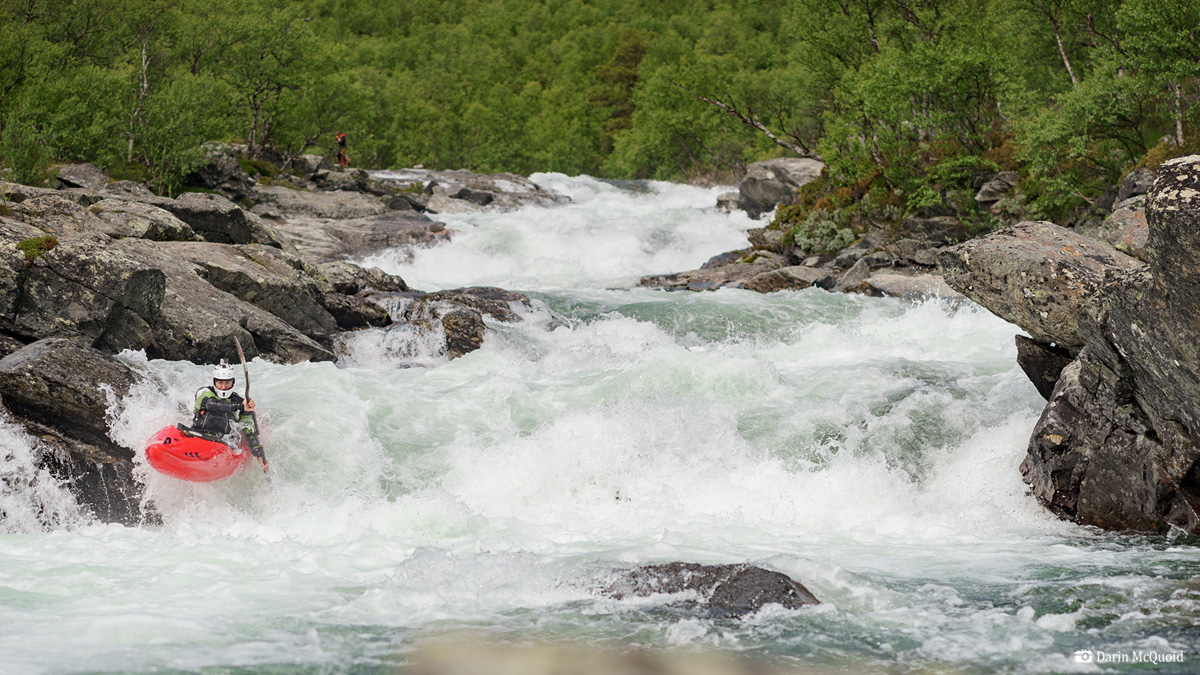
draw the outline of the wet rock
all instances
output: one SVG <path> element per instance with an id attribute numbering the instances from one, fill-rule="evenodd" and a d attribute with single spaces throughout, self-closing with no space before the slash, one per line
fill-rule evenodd
<path id="1" fill-rule="evenodd" d="M 1022 335 L 1015 336 L 1017 351 L 1017 362 L 1044 399 L 1050 400 L 1061 373 L 1073 360 L 1069 351 L 1049 343 L 1034 340 Z"/>
<path id="2" fill-rule="evenodd" d="M 467 287 L 424 294 L 420 297 L 425 301 L 434 302 L 448 302 L 468 308 L 502 322 L 519 322 L 520 318 L 513 310 L 514 306 L 532 307 L 530 299 L 523 294 L 494 287 Z"/>
<path id="3" fill-rule="evenodd" d="M 817 160 L 802 158 L 778 158 L 748 165 L 746 174 L 739 184 L 739 207 L 754 218 L 771 211 L 779 204 L 790 204 L 796 199 L 798 188 L 817 179 L 825 166 Z"/>
<path id="4" fill-rule="evenodd" d="M 747 282 L 760 274 L 787 266 L 787 258 L 781 255 L 764 251 L 755 251 L 744 258 L 722 265 L 673 274 L 648 276 L 641 279 L 639 285 L 643 287 L 671 290 L 684 290 L 699 291 L 714 290 L 724 287 L 741 287 Z"/>
<path id="5" fill-rule="evenodd" d="M 740 194 L 737 192 L 726 192 L 718 196 L 716 205 L 718 209 L 729 212 L 737 209 L 740 198 Z"/>
<path id="6" fill-rule="evenodd" d="M 32 343 L 0 360 L 0 397 L 27 431 L 58 450 L 43 458 L 43 463 L 74 493 L 78 501 L 102 520 L 133 525 L 141 520 L 140 489 L 133 477 L 133 451 L 117 445 L 108 438 L 106 417 L 110 404 L 126 395 L 138 378 L 131 370 L 112 357 L 68 339 L 47 339 Z"/>
<path id="7" fill-rule="evenodd" d="M 485 325 L 482 317 L 477 311 L 469 309 L 456 309 L 442 315 L 440 319 L 446 337 L 446 341 L 450 358 L 458 358 L 481 347 L 485 336 Z"/>
<path id="8" fill-rule="evenodd" d="M 940 275 L 928 274 L 904 274 L 875 272 L 861 284 L 877 292 L 865 291 L 860 286 L 858 292 L 873 296 L 896 297 L 911 300 L 919 300 L 931 297 L 957 301 L 966 300 L 966 297 L 951 288 Z"/>
<path id="9" fill-rule="evenodd" d="M 71 337 L 92 345 L 118 350 L 123 348 L 140 349 L 147 346 L 143 341 L 150 322 L 158 319 L 166 281 L 164 273 L 148 262 L 117 247 L 112 239 L 96 232 L 62 239 L 54 246 L 28 259 L 16 249 L 11 238 L 6 246 L 13 246 L 7 260 L 7 282 L 3 283 L 5 312 L 0 318 L 0 330 L 27 341 L 51 337 Z M 16 239 L 26 232 L 4 233 Z"/>
<path id="10" fill-rule="evenodd" d="M 550 206 L 568 203 L 569 198 L 559 193 L 543 188 L 527 178 L 510 173 L 492 174 L 475 174 L 468 171 L 435 171 L 415 168 L 395 171 L 374 172 L 372 177 L 393 183 L 398 189 L 421 185 L 428 198 L 426 208 L 433 213 L 462 213 L 475 212 L 483 209 L 507 211 L 529 205 Z"/>
<path id="11" fill-rule="evenodd" d="M 309 192 L 281 187 L 268 187 L 258 186 L 253 193 L 258 206 L 268 205 L 284 216 L 290 217 L 299 216 L 328 219 L 353 219 L 381 214 L 387 209 L 378 197 L 355 191 Z"/>
<path id="12" fill-rule="evenodd" d="M 1049 223 L 1025 222 L 999 232 L 943 250 L 938 259 L 946 281 L 950 286 L 1001 317 L 1022 327 L 1035 339 L 1056 344 L 1076 352 L 1084 345 L 1077 331 L 1078 317 L 1084 302 L 1097 291 L 1109 269 L 1130 269 L 1143 264 L 1106 244 Z"/>
<path id="13" fill-rule="evenodd" d="M 389 312 L 377 303 L 365 297 L 335 293 L 326 293 L 319 297 L 320 304 L 334 319 L 338 327 L 344 329 L 356 329 L 372 327 L 386 327 L 392 323 Z"/>
<path id="14" fill-rule="evenodd" d="M 89 163 L 79 163 L 62 167 L 58 175 L 58 183 L 60 188 L 81 188 L 91 190 L 97 190 L 103 188 L 111 179 L 99 168 Z"/>
<path id="15" fill-rule="evenodd" d="M 1130 269 L 1112 269 L 1080 317 L 1079 332 L 1085 344 L 1077 359 L 1064 369 L 1033 434 L 1022 471 L 1037 498 L 1050 509 L 1079 523 L 1119 530 L 1162 532 L 1173 526 L 1191 534 L 1200 534 L 1200 346 L 1194 338 L 1200 322 L 1200 229 L 1200 154 L 1165 162 L 1160 166 L 1147 203 L 1149 264 Z"/>
<path id="16" fill-rule="evenodd" d="M 698 605 L 716 613 L 740 615 L 756 612 L 769 604 L 777 604 L 790 610 L 821 603 L 818 599 L 802 585 L 783 574 L 750 565 L 704 565 L 693 563 L 672 562 L 617 571 L 616 578 L 598 589 L 601 594 L 618 599 L 630 597 L 644 597 L 656 594 L 670 595 L 688 593 L 695 599 L 685 599 L 680 602 Z"/>
<path id="17" fill-rule="evenodd" d="M 115 238 L 134 237 L 160 241 L 195 241 L 199 238 L 191 227 L 166 210 L 150 204 L 120 199 L 104 198 L 89 207 L 88 211 L 105 224 L 101 231 Z"/>
<path id="18" fill-rule="evenodd" d="M 871 270 L 869 265 L 864 259 L 858 258 L 849 269 L 838 278 L 835 288 L 839 290 L 844 290 L 857 287 L 871 276 Z"/>
<path id="19" fill-rule="evenodd" d="M 748 257 L 754 250 L 747 248 L 723 253 L 713 256 L 699 268 L 703 270 L 711 269 L 738 262 Z"/>
<path id="20" fill-rule="evenodd" d="M 769 293 L 784 290 L 801 290 L 814 286 L 828 290 L 836 284 L 836 274 L 830 270 L 801 266 L 788 266 L 757 275 L 744 283 L 742 287 L 749 290 L 761 293 Z"/>

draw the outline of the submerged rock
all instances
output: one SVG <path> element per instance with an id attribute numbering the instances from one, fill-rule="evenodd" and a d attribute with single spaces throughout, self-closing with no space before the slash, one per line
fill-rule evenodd
<path id="1" fill-rule="evenodd" d="M 601 594 L 618 599 L 629 597 L 644 597 L 656 594 L 670 595 L 687 593 L 691 596 L 679 602 L 701 606 L 712 612 L 738 615 L 756 612 L 769 604 L 777 604 L 790 610 L 821 603 L 806 587 L 783 574 L 750 565 L 704 565 L 693 563 L 674 562 L 639 567 L 617 571 L 615 578 L 598 589 Z"/>
<path id="2" fill-rule="evenodd" d="M 493 174 L 475 174 L 468 171 L 438 171 L 414 168 L 373 173 L 374 177 L 393 184 L 399 188 L 420 188 L 427 198 L 423 207 L 434 213 L 466 213 L 480 211 L 485 209 L 506 211 L 530 205 L 551 206 L 567 203 L 571 200 L 566 196 L 542 187 L 525 177 L 507 173 Z"/>

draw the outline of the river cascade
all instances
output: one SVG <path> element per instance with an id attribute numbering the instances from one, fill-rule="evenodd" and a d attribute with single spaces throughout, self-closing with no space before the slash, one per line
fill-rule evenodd
<path id="1" fill-rule="evenodd" d="M 450 361 L 436 336 L 368 328 L 342 338 L 339 362 L 283 366 L 256 359 L 250 367 L 272 473 L 248 470 L 216 484 L 188 484 L 139 468 L 162 524 L 129 527 L 89 523 L 65 492 L 33 467 L 30 438 L 0 418 L 0 452 L 7 456 L 0 488 L 0 671 L 7 673 L 248 672 L 396 672 L 440 640 L 512 644 L 536 642 L 720 656 L 780 669 L 909 672 L 1194 672 L 1200 665 L 1200 543 L 1194 537 L 1107 534 L 1059 520 L 1029 495 L 1018 470 L 1044 402 L 1017 365 L 1012 326 L 973 304 L 867 297 L 812 289 L 765 294 L 733 289 L 698 294 L 636 288 L 640 276 L 695 269 L 712 255 L 745 246 L 747 230 L 761 223 L 713 208 L 720 189 L 539 174 L 532 180 L 572 197 L 569 205 L 441 216 L 453 234 L 452 242 L 414 252 L 388 251 L 364 260 L 424 291 L 487 284 L 527 293 L 519 323 L 493 323 L 481 349 Z M 790 611 L 773 605 L 741 618 L 682 610 L 668 597 L 613 599 L 595 591 L 618 571 L 641 563 L 756 563 L 804 583 L 823 604 Z M 147 378 L 122 401 L 113 400 L 110 436 L 136 449 L 159 428 L 186 416 L 194 390 L 207 382 L 209 367 L 125 352 L 119 358 Z"/>

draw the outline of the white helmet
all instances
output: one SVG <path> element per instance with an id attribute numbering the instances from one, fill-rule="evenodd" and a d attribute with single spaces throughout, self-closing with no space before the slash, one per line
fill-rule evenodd
<path id="1" fill-rule="evenodd" d="M 234 368 L 223 359 L 213 368 L 214 389 L 219 397 L 225 399 L 229 398 L 233 392 L 233 387 L 232 385 L 235 380 L 235 373 Z M 230 381 L 231 385 L 228 389 L 223 390 L 215 386 L 217 381 L 225 380 Z"/>

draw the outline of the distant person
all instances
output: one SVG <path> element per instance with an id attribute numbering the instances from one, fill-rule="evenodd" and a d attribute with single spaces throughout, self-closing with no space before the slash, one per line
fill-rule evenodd
<path id="1" fill-rule="evenodd" d="M 346 135 L 342 132 L 338 132 L 336 136 L 338 147 L 336 158 L 338 166 L 345 167 L 349 167 L 349 160 L 346 151 Z"/>
<path id="2" fill-rule="evenodd" d="M 255 406 L 253 399 L 245 399 L 234 391 L 235 370 L 224 359 L 213 369 L 213 384 L 199 389 L 196 394 L 192 430 L 219 439 L 235 448 L 239 434 L 244 437 L 252 455 L 260 461 L 265 472 L 268 466 L 261 444 L 256 433 L 253 417 Z"/>

